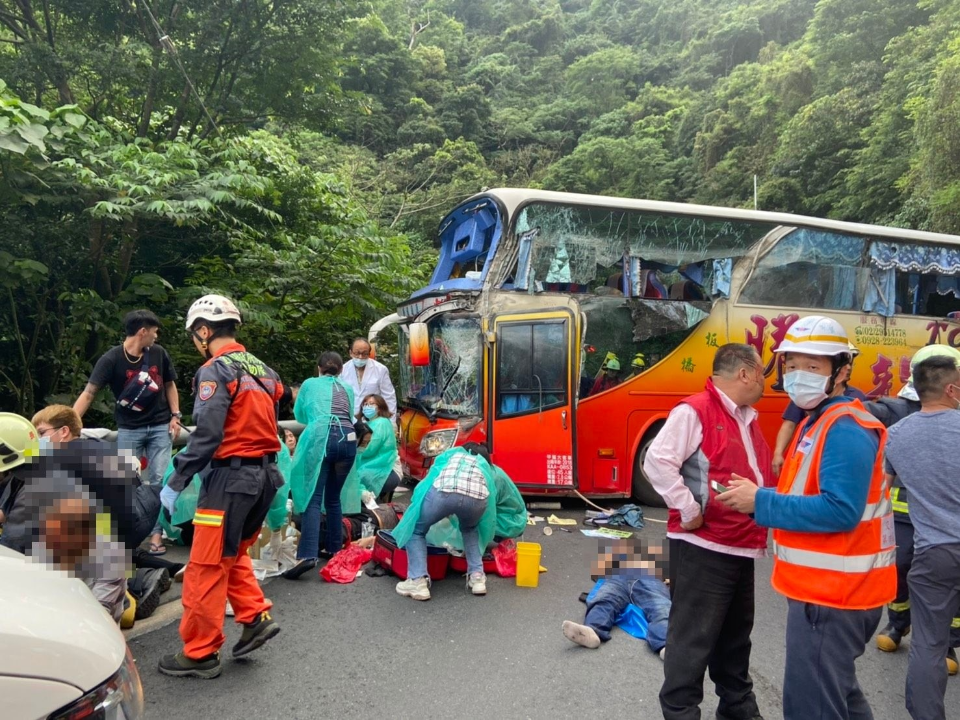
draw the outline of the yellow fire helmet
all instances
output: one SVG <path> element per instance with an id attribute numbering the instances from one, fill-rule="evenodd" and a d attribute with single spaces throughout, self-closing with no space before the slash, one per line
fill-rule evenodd
<path id="1" fill-rule="evenodd" d="M 643 353 L 637 353 L 634 357 L 631 363 L 631 367 L 636 369 L 640 369 L 645 368 L 645 357 Z"/>
<path id="2" fill-rule="evenodd" d="M 8 471 L 21 465 L 39 455 L 39 434 L 30 421 L 23 417 L 16 414 L 3 412 L 0 416 L 0 472 Z"/>

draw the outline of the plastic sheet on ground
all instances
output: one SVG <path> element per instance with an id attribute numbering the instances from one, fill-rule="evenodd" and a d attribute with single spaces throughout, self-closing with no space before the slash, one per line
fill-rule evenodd
<path id="1" fill-rule="evenodd" d="M 347 584 L 353 582 L 364 565 L 372 559 L 373 551 L 353 544 L 338 552 L 321 570 L 320 575 L 325 581 L 334 583 Z"/>

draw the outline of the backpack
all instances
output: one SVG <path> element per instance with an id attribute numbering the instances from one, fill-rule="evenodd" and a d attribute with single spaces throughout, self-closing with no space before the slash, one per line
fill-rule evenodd
<path id="1" fill-rule="evenodd" d="M 149 374 L 149 349 L 145 349 L 139 373 L 128 380 L 115 403 L 120 407 L 133 412 L 143 412 L 151 409 L 158 399 L 162 388 Z"/>

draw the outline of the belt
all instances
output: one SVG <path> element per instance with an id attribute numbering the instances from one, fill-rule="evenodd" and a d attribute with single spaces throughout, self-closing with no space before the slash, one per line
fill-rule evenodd
<path id="1" fill-rule="evenodd" d="M 258 458 L 242 457 L 235 457 L 216 459 L 212 460 L 210 464 L 211 468 L 222 468 L 227 467 L 238 468 L 242 466 L 254 466 L 263 467 L 276 462 L 276 453 L 271 453 Z"/>

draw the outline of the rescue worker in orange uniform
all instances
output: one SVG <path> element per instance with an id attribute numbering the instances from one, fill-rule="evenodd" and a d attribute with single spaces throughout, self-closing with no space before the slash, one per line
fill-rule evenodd
<path id="1" fill-rule="evenodd" d="M 784 386 L 794 403 L 808 413 L 789 446 L 777 489 L 761 489 L 751 482 L 734 479 L 719 500 L 738 511 L 755 514 L 756 523 L 773 529 L 775 559 L 772 586 L 788 598 L 783 713 L 785 720 L 842 720 L 874 717 L 856 678 L 855 662 L 877 629 L 885 606 L 896 595 L 896 548 L 890 493 L 883 471 L 882 455 L 886 440 L 886 427 L 866 411 L 861 401 L 843 396 L 843 386 L 836 381 L 852 362 L 846 331 L 834 320 L 820 315 L 797 319 L 776 352 L 785 354 Z"/>
<path id="2" fill-rule="evenodd" d="M 192 335 L 195 347 L 207 360 L 195 377 L 193 416 L 196 426 L 186 449 L 174 458 L 174 470 L 160 496 L 165 508 L 171 511 L 180 492 L 198 471 L 203 481 L 194 518 L 194 538 L 183 584 L 184 612 L 180 626 L 183 650 L 160 659 L 159 671 L 170 676 L 215 678 L 222 672 L 219 651 L 225 640 L 223 629 L 227 599 L 232 604 L 236 622 L 243 626 L 242 636 L 231 651 L 234 658 L 253 652 L 281 630 L 270 614 L 271 602 L 266 600 L 256 579 L 247 551 L 256 539 L 278 488 L 285 482 L 275 464 L 280 445 L 277 427 L 278 404 L 284 390 L 277 374 L 235 340 L 236 331 L 242 315 L 231 300 L 216 294 L 199 298 L 188 310 L 186 326 Z"/>

